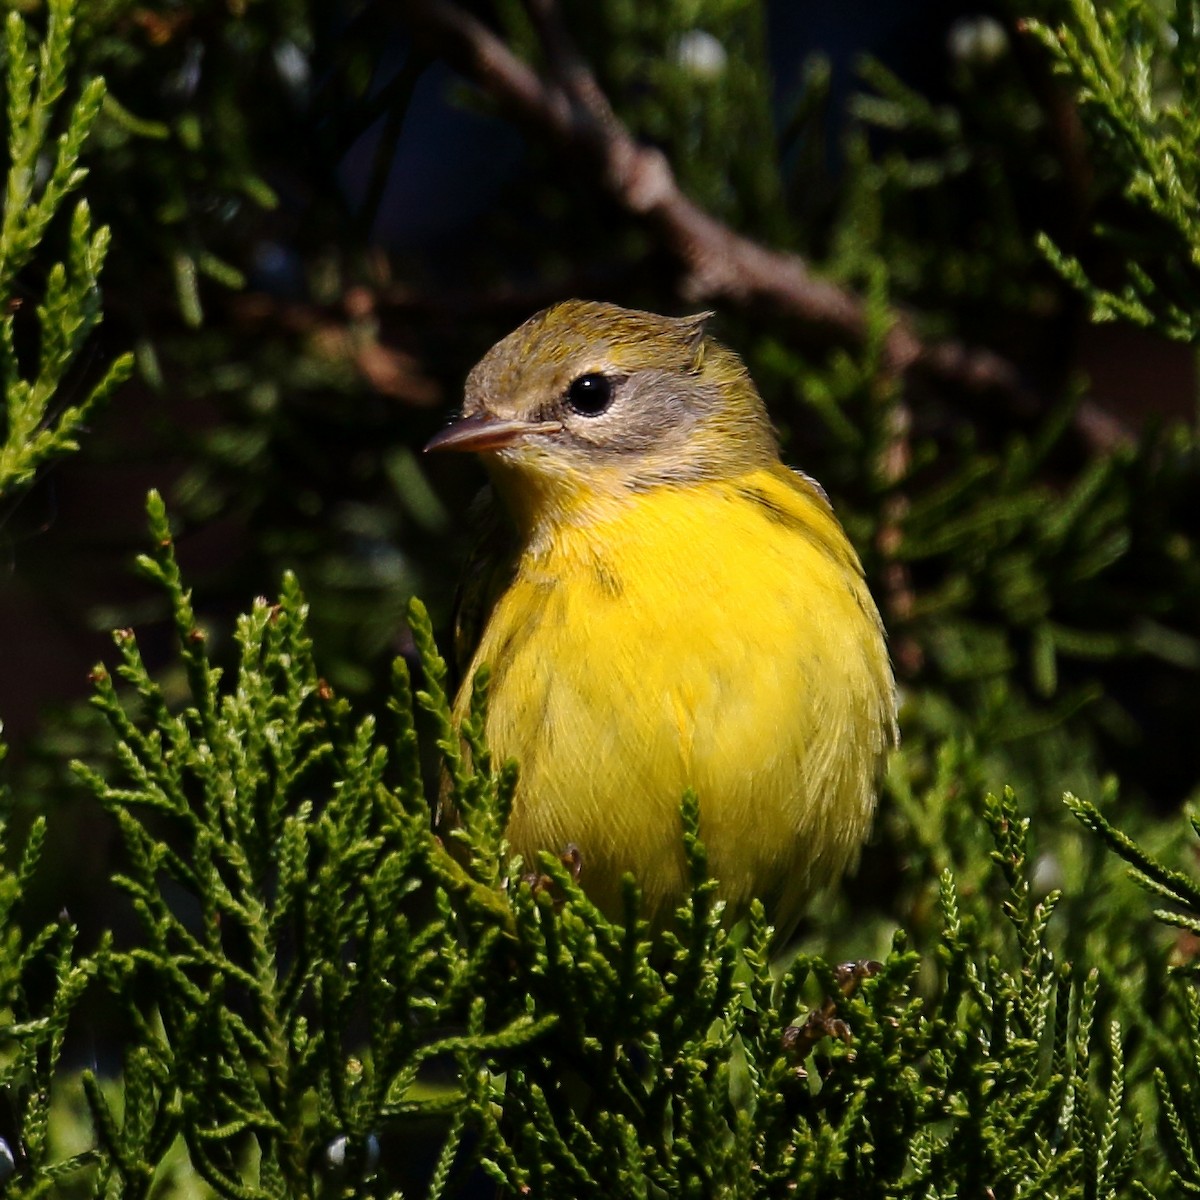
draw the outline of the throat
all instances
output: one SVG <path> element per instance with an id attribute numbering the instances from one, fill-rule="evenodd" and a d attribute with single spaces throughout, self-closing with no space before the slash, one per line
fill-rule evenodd
<path id="1" fill-rule="evenodd" d="M 549 473 L 527 471 L 498 462 L 489 471 L 495 491 L 524 544 L 534 551 L 556 539 L 559 534 L 570 529 L 600 525 L 620 518 L 637 499 L 638 491 L 622 474 L 610 469 L 585 473 L 573 471 Z"/>

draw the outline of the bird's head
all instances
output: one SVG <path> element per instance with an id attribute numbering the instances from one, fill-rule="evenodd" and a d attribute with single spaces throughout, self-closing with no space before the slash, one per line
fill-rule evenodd
<path id="1" fill-rule="evenodd" d="M 562 514 L 590 501 L 669 484 L 735 476 L 777 458 L 776 442 L 762 402 L 739 357 L 706 334 L 707 314 L 674 319 L 604 303 L 570 300 L 543 310 L 495 345 L 467 376 L 462 416 L 430 442 L 426 449 L 479 451 L 499 491 L 519 522 Z"/>

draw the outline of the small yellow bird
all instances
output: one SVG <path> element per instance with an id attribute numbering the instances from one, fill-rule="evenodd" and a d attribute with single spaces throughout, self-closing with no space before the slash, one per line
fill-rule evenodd
<path id="1" fill-rule="evenodd" d="M 695 789 L 710 867 L 733 916 L 759 896 L 781 935 L 791 931 L 811 891 L 836 879 L 857 856 L 870 822 L 886 751 L 896 740 L 895 689 L 881 621 L 860 564 L 819 485 L 783 465 L 764 405 L 738 356 L 705 333 L 708 314 L 678 319 L 575 299 L 543 310 L 493 347 L 468 376 L 462 415 L 426 448 L 479 452 L 513 528 L 511 554 L 500 541 L 490 547 L 483 628 L 455 707 L 461 721 L 477 667 L 492 668 L 486 736 L 495 755 L 515 758 L 521 769 L 508 829 L 509 845 L 531 866 L 540 850 L 580 849 L 582 886 L 604 911 L 619 914 L 622 873 L 636 875 L 651 922 L 661 926 L 688 892 L 678 807 L 685 789 Z"/>

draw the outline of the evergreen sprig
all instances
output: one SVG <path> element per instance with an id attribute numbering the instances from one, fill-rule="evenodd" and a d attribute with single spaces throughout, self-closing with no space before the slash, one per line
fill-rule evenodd
<path id="1" fill-rule="evenodd" d="M 1195 939 L 1200 933 L 1200 883 L 1188 873 L 1171 866 L 1111 822 L 1095 803 L 1068 794 L 1063 800 L 1076 818 L 1100 837 L 1119 858 L 1126 862 L 1135 881 L 1157 899 L 1166 901 L 1173 907 L 1155 910 L 1156 919 L 1182 932 L 1176 951 L 1170 995 L 1171 1004 L 1163 1018 L 1163 1026 L 1152 1031 L 1154 1054 L 1153 1083 L 1159 1111 L 1159 1133 L 1169 1164 L 1169 1182 L 1177 1195 L 1200 1195 L 1200 1094 L 1195 1083 L 1200 1074 L 1200 968 L 1195 951 Z M 1200 835 L 1200 820 L 1194 814 L 1189 818 L 1192 832 Z"/>
<path id="2" fill-rule="evenodd" d="M 115 732 L 121 779 L 110 782 L 82 765 L 77 772 L 118 822 L 129 866 L 117 879 L 141 925 L 136 945 L 104 956 L 101 969 L 130 1022 L 120 1106 L 94 1077 L 84 1080 L 102 1154 L 95 1194 L 146 1195 L 177 1137 L 194 1171 L 221 1196 L 392 1195 L 391 1139 L 413 1120 L 437 1121 L 440 1135 L 418 1185 L 429 1196 L 455 1196 L 474 1161 L 505 1195 L 946 1197 L 982 1193 L 1082 1198 L 1117 1194 L 1130 1180 L 1139 1127 L 1127 1122 L 1121 1031 L 1109 1028 L 1107 1084 L 1094 1065 L 1098 976 L 1078 982 L 1048 940 L 1055 897 L 1033 898 L 1027 822 L 1010 792 L 984 805 L 1009 941 L 1003 945 L 964 915 L 952 872 L 942 874 L 938 985 L 917 990 L 921 959 L 898 932 L 886 962 L 834 965 L 805 954 L 777 974 L 770 929 L 758 904 L 738 937 L 728 929 L 699 835 L 702 798 L 683 797 L 680 830 L 693 889 L 669 928 L 655 933 L 640 916 L 638 887 L 629 878 L 619 923 L 591 904 L 568 857 L 542 854 L 534 872 L 518 876 L 503 843 L 514 768 L 494 766 L 483 740 L 486 688 L 480 676 L 460 736 L 426 616 L 411 610 L 424 684 L 415 694 L 398 664 L 393 752 L 368 718 L 357 721 L 317 674 L 296 581 L 238 621 L 238 662 L 225 674 L 212 661 L 177 565 L 162 500 L 148 503 L 154 548 L 142 566 L 169 596 L 190 695 L 179 709 L 149 676 L 131 632 L 117 634 L 122 687 L 98 667 L 96 702 Z M 433 832 L 422 785 L 413 702 L 431 714 L 448 791 L 460 816 L 450 854 Z"/>
<path id="3" fill-rule="evenodd" d="M 4 435 L 0 447 L 0 494 L 26 486 L 43 463 L 77 448 L 76 436 L 96 409 L 132 371 L 132 357 L 124 354 L 112 362 L 80 402 L 64 405 L 58 399 L 69 372 L 101 318 L 98 279 L 108 247 L 108 229 L 93 229 L 87 200 L 78 201 L 71 216 L 65 258 L 50 267 L 36 311 L 38 344 L 35 370 L 29 371 L 16 345 L 16 314 L 27 292 L 18 281 L 43 244 L 52 221 L 88 174 L 79 159 L 104 99 L 104 81 L 96 77 L 83 85 L 65 118 L 63 132 L 52 137 L 70 81 L 69 62 L 75 11 L 74 0 L 50 0 L 44 39 L 36 49 L 29 44 L 27 17 L 10 11 L 5 26 L 4 67 L 8 159 L 0 233 L 0 355 L 0 376 L 4 391 Z"/>
<path id="4" fill-rule="evenodd" d="M 298 1197 L 315 1194 L 330 1175 L 373 1195 L 383 1120 L 451 1114 L 445 1161 L 453 1161 L 482 1061 L 540 1035 L 548 1018 L 516 1011 L 497 1022 L 482 983 L 502 928 L 495 922 L 472 939 L 456 937 L 454 914 L 430 860 L 437 853 L 411 740 L 413 715 L 402 699 L 398 785 L 388 782 L 389 754 L 370 717 L 351 725 L 348 708 L 317 674 L 304 624 L 305 605 L 294 578 L 286 578 L 278 602 L 259 601 L 238 623 L 239 658 L 229 686 L 211 660 L 178 570 L 163 503 L 153 494 L 148 507 L 155 550 L 141 566 L 168 593 L 191 695 L 176 713 L 145 667 L 132 632 L 118 632 L 119 676 L 133 692 L 132 712 L 106 669 L 96 668 L 96 703 L 114 730 L 122 779 L 111 783 L 81 764 L 77 773 L 118 822 L 129 864 L 115 882 L 127 894 L 141 926 L 140 945 L 112 956 L 108 976 L 138 1037 L 127 1067 L 122 1120 L 93 1081 L 87 1089 L 108 1171 L 126 1195 L 144 1195 L 154 1175 L 145 1165 L 179 1131 L 194 1170 L 221 1196 Z M 461 1085 L 423 1097 L 424 1067 L 444 1058 L 458 1063 Z M 245 1165 L 247 1146 L 255 1147 L 253 1169 Z"/>
<path id="5" fill-rule="evenodd" d="M 554 1011 L 559 1018 L 543 1040 L 526 1047 L 491 1084 L 483 1165 L 507 1194 L 595 1196 L 1057 1196 L 1113 1196 L 1129 1183 L 1139 1126 L 1127 1119 L 1120 1030 L 1109 1031 L 1109 1083 L 1100 1085 L 1091 1059 L 1098 977 L 1079 983 L 1055 958 L 1047 938 L 1054 897 L 1032 901 L 1028 874 L 1027 823 L 1010 793 L 986 803 L 997 865 L 1008 889 L 1003 909 L 1014 935 L 1015 964 L 981 954 L 981 943 L 962 916 L 952 874 L 942 876 L 942 985 L 931 1003 L 915 989 L 919 959 L 898 935 L 886 963 L 834 966 L 802 955 L 778 978 L 771 968 L 770 931 L 756 906 L 741 946 L 727 936 L 705 872 L 694 799 L 683 805 L 685 842 L 697 886 L 673 929 L 655 942 L 638 922 L 631 884 L 626 925 L 614 927 L 594 909 L 563 862 L 546 855 L 543 884 L 517 891 L 519 973 L 532 1012 Z"/>
<path id="6" fill-rule="evenodd" d="M 14 869 L 7 866 L 6 821 L 0 818 L 0 1188 L 5 1196 L 27 1200 L 56 1193 L 96 1157 L 89 1151 L 63 1156 L 52 1143 L 50 1124 L 52 1106 L 61 1101 L 63 1047 L 71 1017 L 106 953 L 103 945 L 94 957 L 80 956 L 76 949 L 76 929 L 64 912 L 60 920 L 29 930 L 24 908 L 42 853 L 46 831 L 44 817 L 32 824 Z M 8 796 L 0 797 L 7 808 Z"/>
<path id="7" fill-rule="evenodd" d="M 1158 920 L 1200 937 L 1200 882 L 1185 872 L 1167 865 L 1133 838 L 1112 824 L 1096 804 L 1068 793 L 1064 798 L 1064 803 L 1080 822 L 1099 836 L 1131 868 L 1130 873 L 1137 883 L 1159 899 L 1172 904 L 1174 908 L 1156 910 L 1154 914 Z M 1182 973 L 1200 976 L 1200 963 L 1185 961 L 1177 967 Z M 1193 815 L 1190 819 L 1193 830 L 1200 835 L 1200 817 Z"/>
<path id="8" fill-rule="evenodd" d="M 1125 320 L 1182 341 L 1195 342 L 1200 333 L 1200 180 L 1195 150 L 1197 105 L 1200 100 L 1200 25 L 1193 0 L 1160 9 L 1136 0 L 1123 0 L 1101 7 L 1092 0 L 1069 0 L 1063 22 L 1053 25 L 1032 19 L 1024 24 L 1050 53 L 1056 70 L 1068 79 L 1091 133 L 1098 141 L 1106 163 L 1127 203 L 1159 236 L 1147 240 L 1143 232 L 1135 247 L 1120 217 L 1102 230 L 1129 251 L 1122 265 L 1123 282 L 1117 289 L 1098 283 L 1082 262 L 1042 234 L 1039 247 L 1065 279 L 1089 298 L 1094 321 Z"/>

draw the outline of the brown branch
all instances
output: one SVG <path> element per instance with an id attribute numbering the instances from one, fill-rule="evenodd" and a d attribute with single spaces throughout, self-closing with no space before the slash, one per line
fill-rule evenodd
<path id="1" fill-rule="evenodd" d="M 407 0 L 404 6 L 416 34 L 436 53 L 481 87 L 510 115 L 588 160 L 621 206 L 653 228 L 683 268 L 682 294 L 694 302 L 723 301 L 741 306 L 762 306 L 840 340 L 861 341 L 866 329 L 864 305 L 859 298 L 834 284 L 814 276 L 801 257 L 772 251 L 735 232 L 690 200 L 680 188 L 665 156 L 658 149 L 638 143 L 616 116 L 589 68 L 572 46 L 551 2 L 536 0 L 530 5 L 553 78 L 547 81 L 514 54 L 504 41 L 483 23 L 449 0 Z M 923 350 L 906 320 L 897 320 L 888 338 L 885 354 L 890 369 L 907 370 Z"/>
<path id="2" fill-rule="evenodd" d="M 517 57 L 499 35 L 451 0 L 404 0 L 403 8 L 418 39 L 485 92 L 513 118 L 588 162 L 618 204 L 652 228 L 680 266 L 679 290 L 690 301 L 761 309 L 790 320 L 812 334 L 859 345 L 867 334 L 866 309 L 862 298 L 833 283 L 815 276 L 801 256 L 774 251 L 735 232 L 684 195 L 665 156 L 656 148 L 640 144 L 619 120 L 587 64 L 571 43 L 553 0 L 527 0 L 547 65 L 547 79 Z M 950 340 L 924 342 L 907 313 L 894 311 L 881 365 L 886 373 L 929 379 L 973 394 L 1002 400 L 1010 412 L 1030 420 L 1043 408 L 1012 362 L 985 348 Z M 1133 439 L 1127 428 L 1087 400 L 1078 408 L 1074 428 L 1093 451 L 1103 453 Z"/>
<path id="3" fill-rule="evenodd" d="M 511 116 L 589 162 L 618 204 L 653 228 L 681 267 L 680 292 L 690 300 L 762 308 L 840 341 L 859 343 L 866 335 L 866 311 L 861 297 L 814 275 L 802 257 L 769 249 L 735 232 L 689 199 L 682 191 L 665 156 L 655 148 L 640 144 L 617 118 L 589 67 L 570 42 L 553 0 L 528 0 L 548 68 L 546 79 L 516 56 L 499 35 L 450 0 L 406 0 L 403 6 L 418 39 L 489 94 Z M 1039 406 L 1012 363 L 989 350 L 949 341 L 924 343 L 906 313 L 896 312 L 884 348 L 884 370 L 927 377 L 973 392 L 1001 395 L 1019 410 L 1034 412 Z"/>
<path id="4" fill-rule="evenodd" d="M 860 296 L 815 275 L 801 256 L 775 251 L 737 233 L 689 199 L 682 191 L 664 154 L 637 141 L 616 115 L 585 60 L 573 46 L 553 0 L 526 0 L 547 66 L 546 78 L 516 56 L 500 36 L 452 0 L 401 0 L 412 30 L 430 53 L 439 56 L 487 93 L 508 115 L 589 164 L 619 205 L 653 229 L 680 267 L 679 291 L 690 301 L 761 309 L 790 320 L 810 334 L 859 345 L 867 333 L 866 307 Z M 895 309 L 884 347 L 882 369 L 889 374 L 924 378 L 981 396 L 1001 399 L 1010 411 L 1029 419 L 1043 407 L 1012 362 L 985 348 L 948 340 L 926 342 L 918 335 L 911 316 Z M 1130 433 L 1089 402 L 1081 404 L 1074 427 L 1094 451 L 1103 452 L 1131 439 Z"/>

